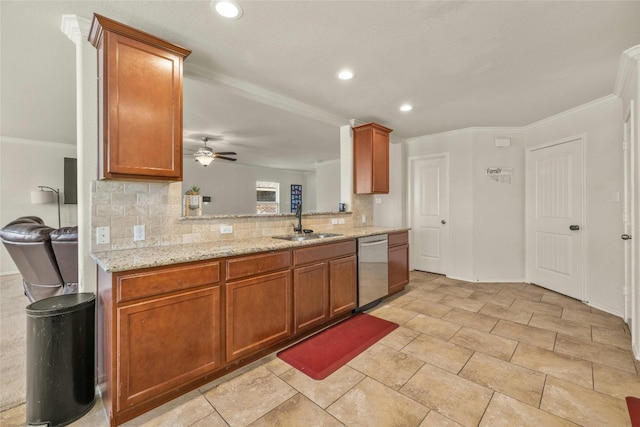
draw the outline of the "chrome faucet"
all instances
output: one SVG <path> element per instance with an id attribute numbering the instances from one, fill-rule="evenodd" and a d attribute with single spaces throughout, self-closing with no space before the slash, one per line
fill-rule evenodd
<path id="1" fill-rule="evenodd" d="M 297 219 L 298 219 L 298 225 L 297 227 L 293 227 L 294 232 L 299 233 L 303 233 L 302 224 L 302 208 L 301 203 L 298 203 L 295 214 Z"/>

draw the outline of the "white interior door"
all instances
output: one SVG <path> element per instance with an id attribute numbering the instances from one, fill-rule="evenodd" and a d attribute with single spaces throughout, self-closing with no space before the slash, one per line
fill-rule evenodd
<path id="1" fill-rule="evenodd" d="M 634 128 L 634 104 L 632 100 L 630 107 L 630 111 L 624 123 L 624 140 L 623 144 L 624 154 L 624 202 L 623 225 L 623 233 L 621 237 L 624 241 L 625 273 L 624 293 L 625 305 L 625 321 L 629 324 L 632 314 L 632 287 L 635 282 L 636 268 L 635 246 L 631 242 L 631 238 L 635 233 L 634 227 L 635 209 L 635 166 L 633 161 L 635 153 Z"/>
<path id="2" fill-rule="evenodd" d="M 581 137 L 540 147 L 535 147 L 527 152 L 527 270 L 529 282 L 584 301 L 583 253 L 584 241 L 583 233 L 584 223 L 584 195 L 583 142 Z"/>
<path id="3" fill-rule="evenodd" d="M 448 235 L 447 229 L 448 211 L 448 153 L 431 156 L 419 157 L 410 159 L 410 192 L 409 196 L 411 233 L 411 256 L 413 269 L 442 274 L 446 274 Z"/>

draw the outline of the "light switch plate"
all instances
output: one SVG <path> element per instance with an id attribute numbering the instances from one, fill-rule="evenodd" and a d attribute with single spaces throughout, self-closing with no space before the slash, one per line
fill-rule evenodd
<path id="1" fill-rule="evenodd" d="M 334 225 L 338 224 L 338 219 L 334 218 L 332 219 L 331 220 L 331 224 Z"/>
<path id="2" fill-rule="evenodd" d="M 96 227 L 96 244 L 109 244 L 110 242 L 110 227 L 106 226 L 102 226 L 104 227 Z"/>
<path id="3" fill-rule="evenodd" d="M 134 228 L 134 241 L 141 241 L 145 240 L 145 226 L 143 225 L 135 225 Z"/>
<path id="4" fill-rule="evenodd" d="M 233 231 L 233 227 L 230 225 L 224 225 L 220 227 L 220 233 L 223 234 L 231 234 Z"/>

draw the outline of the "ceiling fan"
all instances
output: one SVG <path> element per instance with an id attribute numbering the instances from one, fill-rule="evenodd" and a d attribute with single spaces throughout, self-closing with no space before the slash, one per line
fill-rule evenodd
<path id="1" fill-rule="evenodd" d="M 213 160 L 218 159 L 230 161 L 236 161 L 236 158 L 226 157 L 233 155 L 233 156 L 238 155 L 234 152 L 215 152 L 207 146 L 207 142 L 212 139 L 210 137 L 204 136 L 199 139 L 204 142 L 204 146 L 198 148 L 196 152 L 192 155 L 195 157 L 195 161 L 201 164 L 202 166 L 207 167 Z"/>

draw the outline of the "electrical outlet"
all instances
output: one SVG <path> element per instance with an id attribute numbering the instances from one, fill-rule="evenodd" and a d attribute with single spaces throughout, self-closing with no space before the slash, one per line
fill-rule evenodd
<path id="1" fill-rule="evenodd" d="M 96 230 L 96 244 L 109 244 L 110 242 L 110 227 L 106 226 L 104 227 L 97 227 Z"/>
<path id="2" fill-rule="evenodd" d="M 375 204 L 381 204 L 381 197 L 375 197 Z"/>
<path id="3" fill-rule="evenodd" d="M 141 241 L 145 240 L 145 225 L 135 225 L 134 228 L 134 241 Z"/>
<path id="4" fill-rule="evenodd" d="M 338 219 L 334 218 L 332 219 L 331 220 L 331 224 L 334 225 L 338 224 Z"/>
<path id="5" fill-rule="evenodd" d="M 338 221 L 339 224 L 345 224 L 345 220 L 344 218 L 340 218 Z"/>
<path id="6" fill-rule="evenodd" d="M 362 215 L 361 220 L 362 223 L 366 223 L 366 215 Z"/>
<path id="7" fill-rule="evenodd" d="M 224 225 L 220 227 L 220 233 L 223 234 L 231 234 L 233 231 L 233 227 L 230 225 Z"/>

